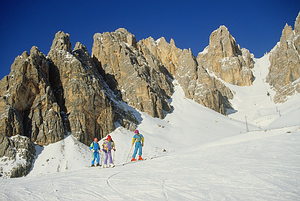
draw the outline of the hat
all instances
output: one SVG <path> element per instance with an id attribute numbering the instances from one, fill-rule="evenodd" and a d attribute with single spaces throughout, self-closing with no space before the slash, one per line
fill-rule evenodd
<path id="1" fill-rule="evenodd" d="M 138 134 L 140 132 L 137 130 L 135 130 L 135 134 Z"/>
<path id="2" fill-rule="evenodd" d="M 94 141 L 97 142 L 99 140 L 96 138 L 94 138 Z"/>
<path id="3" fill-rule="evenodd" d="M 108 135 L 107 138 L 107 140 L 111 140 L 112 139 L 110 135 Z"/>

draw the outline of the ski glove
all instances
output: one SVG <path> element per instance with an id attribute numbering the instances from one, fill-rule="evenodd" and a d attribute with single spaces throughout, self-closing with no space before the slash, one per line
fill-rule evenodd
<path id="1" fill-rule="evenodd" d="M 95 150 L 93 149 L 90 150 L 93 152 L 95 152 Z"/>

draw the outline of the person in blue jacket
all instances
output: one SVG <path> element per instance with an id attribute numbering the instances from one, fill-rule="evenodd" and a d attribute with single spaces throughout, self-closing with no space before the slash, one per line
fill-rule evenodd
<path id="1" fill-rule="evenodd" d="M 141 158 L 142 154 L 142 148 L 144 144 L 144 139 L 143 135 L 140 134 L 138 130 L 135 130 L 135 134 L 132 141 L 132 147 L 135 142 L 135 149 L 133 154 L 132 159 L 131 161 L 135 161 L 136 160 L 135 157 L 137 153 L 137 152 L 139 148 L 139 159 L 137 160 L 143 160 L 142 156 Z"/>
<path id="2" fill-rule="evenodd" d="M 100 151 L 100 147 L 98 143 L 98 139 L 96 137 L 92 143 L 91 142 L 90 149 L 93 153 L 93 158 L 91 163 L 91 167 L 94 167 L 95 158 L 97 162 L 96 166 L 100 166 L 99 161 L 100 159 L 99 154 L 101 150 Z"/>

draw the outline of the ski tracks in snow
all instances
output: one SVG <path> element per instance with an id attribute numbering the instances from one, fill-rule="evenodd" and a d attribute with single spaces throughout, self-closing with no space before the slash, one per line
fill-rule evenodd
<path id="1" fill-rule="evenodd" d="M 110 194 L 114 197 L 110 197 L 111 200 L 117 200 L 115 199 L 125 200 L 123 199 L 128 200 L 135 200 L 131 198 L 133 197 L 126 196 L 128 195 L 123 194 L 118 190 L 114 187 L 113 186 L 110 182 L 111 179 L 117 175 L 121 173 L 122 172 L 117 172 L 109 176 L 106 180 L 107 186 L 114 192 Z"/>

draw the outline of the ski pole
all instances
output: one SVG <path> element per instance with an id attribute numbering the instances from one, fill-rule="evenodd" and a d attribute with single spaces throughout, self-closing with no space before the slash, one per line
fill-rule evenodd
<path id="1" fill-rule="evenodd" d="M 102 166 L 103 160 L 103 151 L 101 151 L 101 157 L 100 166 Z"/>
<path id="2" fill-rule="evenodd" d="M 114 149 L 112 161 L 114 165 L 115 154 L 115 151 Z"/>
<path id="3" fill-rule="evenodd" d="M 132 145 L 129 152 L 127 157 L 125 163 L 127 162 L 131 152 L 133 145 L 132 143 Z"/>

